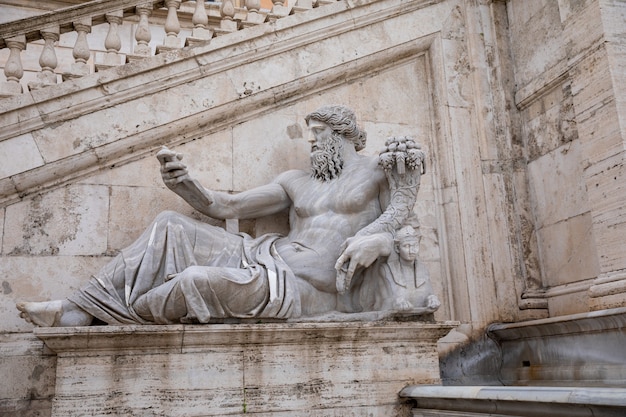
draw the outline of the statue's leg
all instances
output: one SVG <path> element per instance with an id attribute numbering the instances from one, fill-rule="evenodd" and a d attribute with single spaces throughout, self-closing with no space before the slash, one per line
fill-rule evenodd
<path id="1" fill-rule="evenodd" d="M 221 228 L 204 223 L 174 212 L 168 211 L 158 215 L 153 222 L 140 237 L 100 270 L 95 276 L 69 299 L 97 318 L 109 324 L 146 323 L 141 315 L 136 314 L 131 306 L 146 293 L 164 284 L 171 277 L 194 265 L 239 267 L 243 248 L 243 237 L 228 232 Z"/>
<path id="2" fill-rule="evenodd" d="M 242 244 L 242 237 L 227 232 L 221 228 L 210 225 L 170 211 L 166 211 L 159 214 L 143 234 L 134 242 L 122 251 L 67 300 L 58 300 L 43 302 L 19 302 L 16 306 L 22 318 L 39 326 L 69 326 L 88 325 L 95 317 L 109 324 L 144 323 L 138 316 L 128 309 L 128 302 L 132 303 L 140 296 L 163 283 L 169 275 L 180 272 L 189 266 L 197 264 L 204 265 L 238 266 L 241 260 Z"/>
<path id="3" fill-rule="evenodd" d="M 263 309 L 269 298 L 269 288 L 266 272 L 258 266 L 253 266 L 246 268 L 212 267 L 208 266 L 193 266 L 186 269 L 172 280 L 148 292 L 138 299 L 133 305 L 134 311 L 146 320 L 160 324 L 177 323 L 188 321 L 206 323 L 212 318 L 240 317 L 238 318 L 254 317 Z"/>

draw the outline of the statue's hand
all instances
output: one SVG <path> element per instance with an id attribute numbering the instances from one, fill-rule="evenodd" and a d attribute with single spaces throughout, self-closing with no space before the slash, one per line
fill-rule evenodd
<path id="1" fill-rule="evenodd" d="M 342 251 L 335 265 L 337 272 L 336 288 L 339 293 L 342 294 L 349 289 L 355 271 L 360 267 L 369 267 L 378 257 L 389 255 L 393 243 L 390 235 L 384 233 L 370 235 L 356 236 L 347 239 L 342 246 Z"/>
<path id="2" fill-rule="evenodd" d="M 171 150 L 164 146 L 156 155 L 161 165 L 161 174 L 163 181 L 167 187 L 171 189 L 181 182 L 190 179 L 186 165 L 181 162 L 182 158 L 182 155 Z"/>

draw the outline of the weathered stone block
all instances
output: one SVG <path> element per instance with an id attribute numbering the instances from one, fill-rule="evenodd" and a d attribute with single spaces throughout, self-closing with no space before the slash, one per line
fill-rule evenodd
<path id="1" fill-rule="evenodd" d="M 561 60 L 566 58 L 566 52 L 560 24 L 559 7 L 559 2 L 551 1 L 533 1 L 507 4 L 511 16 L 516 16 L 512 20 L 510 17 L 508 22 L 515 36 L 511 38 L 512 48 L 515 52 L 514 56 L 516 81 L 519 87 L 525 86 L 543 74 L 545 70 L 554 66 Z"/>
<path id="2" fill-rule="evenodd" d="M 528 164 L 528 176 L 533 195 L 534 205 L 533 209 L 536 217 L 536 227 L 539 228 L 557 223 L 579 215 L 589 211 L 589 206 L 586 185 L 583 179 L 583 166 L 584 154 L 580 141 L 575 141 L 564 145 Z"/>
<path id="3" fill-rule="evenodd" d="M 0 142 L 0 154 L 5 156 L 3 162 L 0 166 L 0 178 L 8 177 L 18 173 L 23 172 L 36 167 L 42 166 L 44 163 L 42 156 L 31 134 L 24 134 L 26 135 L 17 136 L 5 141 Z"/>
<path id="4" fill-rule="evenodd" d="M 38 328 L 35 332 L 57 356 L 57 379 L 52 416 L 88 416 L 105 414 L 147 416 L 163 414 L 170 416 L 247 414 L 304 416 L 331 415 L 351 416 L 363 406 L 371 416 L 403 415 L 398 393 L 406 384 L 436 384 L 440 382 L 436 342 L 458 323 L 381 322 L 304 323 L 287 323 L 156 326 L 115 326 L 72 328 Z"/>
<path id="5" fill-rule="evenodd" d="M 588 168 L 586 172 L 587 188 L 592 209 L 595 238 L 602 272 L 616 271 L 626 268 L 626 260 L 623 255 L 624 224 L 626 216 L 625 200 L 626 196 L 623 191 L 623 185 L 626 178 L 626 168 L 624 164 L 624 154 L 620 153 Z"/>
<path id="6" fill-rule="evenodd" d="M 52 355 L 42 355 L 43 343 L 30 333 L 22 334 L 18 333 L 0 334 L 0 374 L 4 380 L 0 387 L 0 416 L 45 417 L 50 416 L 54 391 L 56 356 Z"/>
<path id="7" fill-rule="evenodd" d="M 99 186 L 77 185 L 62 188 L 6 207 L 6 222 L 8 226 L 4 231 L 4 235 L 2 253 L 8 255 L 100 255 L 106 251 L 106 227 L 108 219 L 108 187 Z"/>
<path id="8" fill-rule="evenodd" d="M 543 228 L 538 231 L 539 246 L 542 252 L 551 256 L 542 257 L 543 272 L 545 281 L 544 283 L 547 287 L 594 278 L 600 273 L 597 254 L 595 250 L 595 242 L 590 213 L 582 214 Z M 578 312 L 586 311 L 586 306 L 580 304 Z"/>

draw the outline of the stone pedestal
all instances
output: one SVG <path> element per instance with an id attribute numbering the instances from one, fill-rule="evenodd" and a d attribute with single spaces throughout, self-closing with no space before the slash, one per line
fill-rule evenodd
<path id="1" fill-rule="evenodd" d="M 406 415 L 408 408 L 398 397 L 400 390 L 408 384 L 436 384 L 440 382 L 437 340 L 447 334 L 457 323 L 388 322 L 280 323 L 153 326 L 110 326 L 67 328 L 37 328 L 34 333 L 57 355 L 56 389 L 51 416 L 131 415 L 136 416 L 216 416 L 249 414 L 267 416 L 383 416 Z"/>

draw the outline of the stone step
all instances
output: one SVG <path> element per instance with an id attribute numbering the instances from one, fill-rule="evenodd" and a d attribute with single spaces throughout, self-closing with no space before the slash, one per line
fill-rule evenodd
<path id="1" fill-rule="evenodd" d="M 403 388 L 399 397 L 415 401 L 416 405 L 412 410 L 412 417 L 468 417 L 491 416 L 540 417 L 584 417 L 588 416 L 619 417 L 626 416 L 626 388 L 560 387 L 536 386 L 530 387 L 508 386 L 423 386 L 414 385 Z"/>

